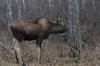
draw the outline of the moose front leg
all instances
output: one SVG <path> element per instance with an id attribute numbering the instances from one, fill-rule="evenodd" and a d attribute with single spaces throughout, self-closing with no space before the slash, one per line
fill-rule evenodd
<path id="1" fill-rule="evenodd" d="M 36 43 L 38 47 L 37 51 L 38 49 L 38 63 L 41 63 L 40 57 L 41 55 L 41 51 L 43 39 L 39 38 L 36 40 Z"/>
<path id="2" fill-rule="evenodd" d="M 25 66 L 25 64 L 24 64 L 22 59 L 21 52 L 20 44 L 21 42 L 17 40 L 16 40 L 14 45 L 15 55 L 17 63 L 19 63 L 21 66 Z"/>

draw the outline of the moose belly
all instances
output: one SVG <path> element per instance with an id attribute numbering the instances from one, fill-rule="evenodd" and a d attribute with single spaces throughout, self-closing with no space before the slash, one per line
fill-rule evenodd
<path id="1" fill-rule="evenodd" d="M 31 41 L 32 40 L 36 40 L 37 38 L 46 39 L 48 38 L 49 34 L 44 34 L 40 35 L 39 33 L 31 33 L 29 34 L 24 34 L 24 40 Z"/>
<path id="2" fill-rule="evenodd" d="M 36 40 L 38 36 L 37 34 L 33 34 L 29 33 L 31 34 L 24 34 L 24 40 L 31 41 L 32 40 Z"/>

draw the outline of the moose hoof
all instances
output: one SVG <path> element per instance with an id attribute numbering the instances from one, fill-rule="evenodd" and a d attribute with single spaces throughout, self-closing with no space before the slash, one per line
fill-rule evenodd
<path id="1" fill-rule="evenodd" d="M 24 64 L 23 62 L 22 66 L 26 66 L 25 62 Z"/>

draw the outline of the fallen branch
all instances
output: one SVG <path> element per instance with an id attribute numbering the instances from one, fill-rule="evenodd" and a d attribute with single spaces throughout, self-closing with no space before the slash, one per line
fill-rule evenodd
<path id="1" fill-rule="evenodd" d="M 6 51 L 12 55 L 14 55 L 14 51 L 8 48 L 3 44 L 0 42 L 0 46 L 6 50 Z"/>

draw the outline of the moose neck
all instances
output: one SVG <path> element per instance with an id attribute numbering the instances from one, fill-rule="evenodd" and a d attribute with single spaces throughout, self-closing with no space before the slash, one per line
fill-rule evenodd
<path id="1" fill-rule="evenodd" d="M 52 26 L 50 32 L 50 34 L 63 33 L 66 31 L 65 27 L 57 26 Z"/>

